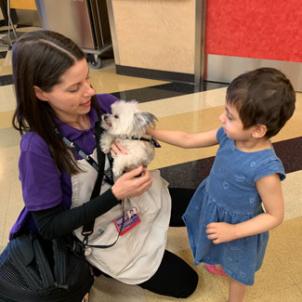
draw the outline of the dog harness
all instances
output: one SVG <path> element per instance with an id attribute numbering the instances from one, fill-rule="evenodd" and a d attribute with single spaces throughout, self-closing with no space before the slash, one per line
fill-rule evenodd
<path id="1" fill-rule="evenodd" d="M 153 137 L 149 138 L 143 137 L 138 137 L 133 136 L 129 137 L 126 137 L 126 139 L 133 140 L 139 140 L 148 142 L 154 146 L 156 148 L 160 148 L 161 146 L 158 141 L 154 138 Z"/>

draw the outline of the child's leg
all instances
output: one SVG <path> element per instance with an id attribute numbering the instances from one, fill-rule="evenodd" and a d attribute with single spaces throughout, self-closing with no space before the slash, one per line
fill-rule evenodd
<path id="1" fill-rule="evenodd" d="M 246 287 L 245 285 L 231 278 L 230 280 L 229 293 L 229 298 L 228 302 L 243 302 L 244 300 L 245 293 Z"/>

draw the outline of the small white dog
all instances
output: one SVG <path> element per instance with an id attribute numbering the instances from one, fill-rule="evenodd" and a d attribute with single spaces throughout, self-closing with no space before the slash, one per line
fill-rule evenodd
<path id="1" fill-rule="evenodd" d="M 143 112 L 138 109 L 137 102 L 133 101 L 129 102 L 121 101 L 117 101 L 111 105 L 112 114 L 104 114 L 102 117 L 102 128 L 105 129 L 101 138 L 101 149 L 106 154 L 110 152 L 112 143 L 116 141 L 124 146 L 127 151 L 127 154 L 118 154 L 112 157 L 114 158 L 112 169 L 114 177 L 117 178 L 125 172 L 141 165 L 147 166 L 154 159 L 154 147 L 160 147 L 156 140 L 146 134 L 146 129 L 151 126 L 154 126 L 157 119 L 154 115 L 148 112 Z"/>

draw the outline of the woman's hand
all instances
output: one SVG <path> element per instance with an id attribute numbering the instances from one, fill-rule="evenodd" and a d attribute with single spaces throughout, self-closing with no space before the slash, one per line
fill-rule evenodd
<path id="1" fill-rule="evenodd" d="M 236 239 L 237 238 L 236 233 L 236 225 L 231 224 L 223 222 L 213 222 L 215 223 L 210 223 L 207 225 L 206 232 L 209 240 L 211 240 L 215 244 L 219 244 L 224 242 L 228 242 Z"/>
<path id="2" fill-rule="evenodd" d="M 117 139 L 111 146 L 111 154 L 113 158 L 117 155 L 120 154 L 128 154 L 127 151 L 127 150 Z"/>
<path id="3" fill-rule="evenodd" d="M 117 179 L 115 183 L 112 187 L 112 192 L 115 197 L 120 200 L 131 197 L 135 197 L 140 195 L 149 189 L 152 183 L 152 177 L 149 171 L 145 167 L 141 166 L 130 171 L 125 173 Z"/>

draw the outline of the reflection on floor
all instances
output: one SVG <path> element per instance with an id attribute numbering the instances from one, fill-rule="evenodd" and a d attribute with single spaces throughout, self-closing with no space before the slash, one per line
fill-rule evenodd
<path id="1" fill-rule="evenodd" d="M 288 175 L 283 185 L 286 202 L 286 220 L 282 225 L 271 232 L 271 238 L 263 267 L 256 276 L 256 285 L 248 290 L 247 302 L 265 301 L 270 302 L 293 302 L 302 301 L 302 264 L 301 260 L 302 252 L 302 228 L 302 141 L 301 137 L 302 129 L 301 125 L 302 119 L 302 94 L 297 94 L 298 101 L 296 113 L 283 130 L 274 139 L 277 152 L 284 162 Z M 112 61 L 107 61 L 102 69 L 98 70 L 92 69 L 90 73 L 92 81 L 98 92 L 113 93 L 123 99 L 138 99 L 141 109 L 150 111 L 157 115 L 159 119 L 158 127 L 194 131 L 205 130 L 219 125 L 218 116 L 223 108 L 225 92 L 224 85 L 211 83 L 201 91 L 197 91 L 189 84 L 180 84 L 116 75 Z M 15 103 L 14 95 L 11 83 L 11 66 L 4 57 L 0 62 L 0 245 L 3 247 L 7 241 L 8 232 L 22 206 L 22 199 L 17 169 L 19 149 L 18 145 L 19 139 L 18 134 L 11 127 L 11 118 Z M 172 186 L 195 188 L 207 174 L 212 163 L 216 147 L 193 150 L 183 150 L 164 144 L 157 152 L 156 157 L 149 168 L 161 168 L 162 173 Z M 174 301 L 177 300 L 153 294 L 138 287 L 125 285 L 111 279 L 99 278 L 96 282 L 91 295 L 91 301 L 152 302 Z M 198 289 L 187 301 L 211 302 L 226 301 L 227 293 L 227 282 L 225 278 L 210 276 L 201 265 L 194 266 L 200 277 Z M 168 239 L 168 249 L 174 251 L 193 266 L 192 258 L 188 245 L 185 228 L 170 228 Z"/>

